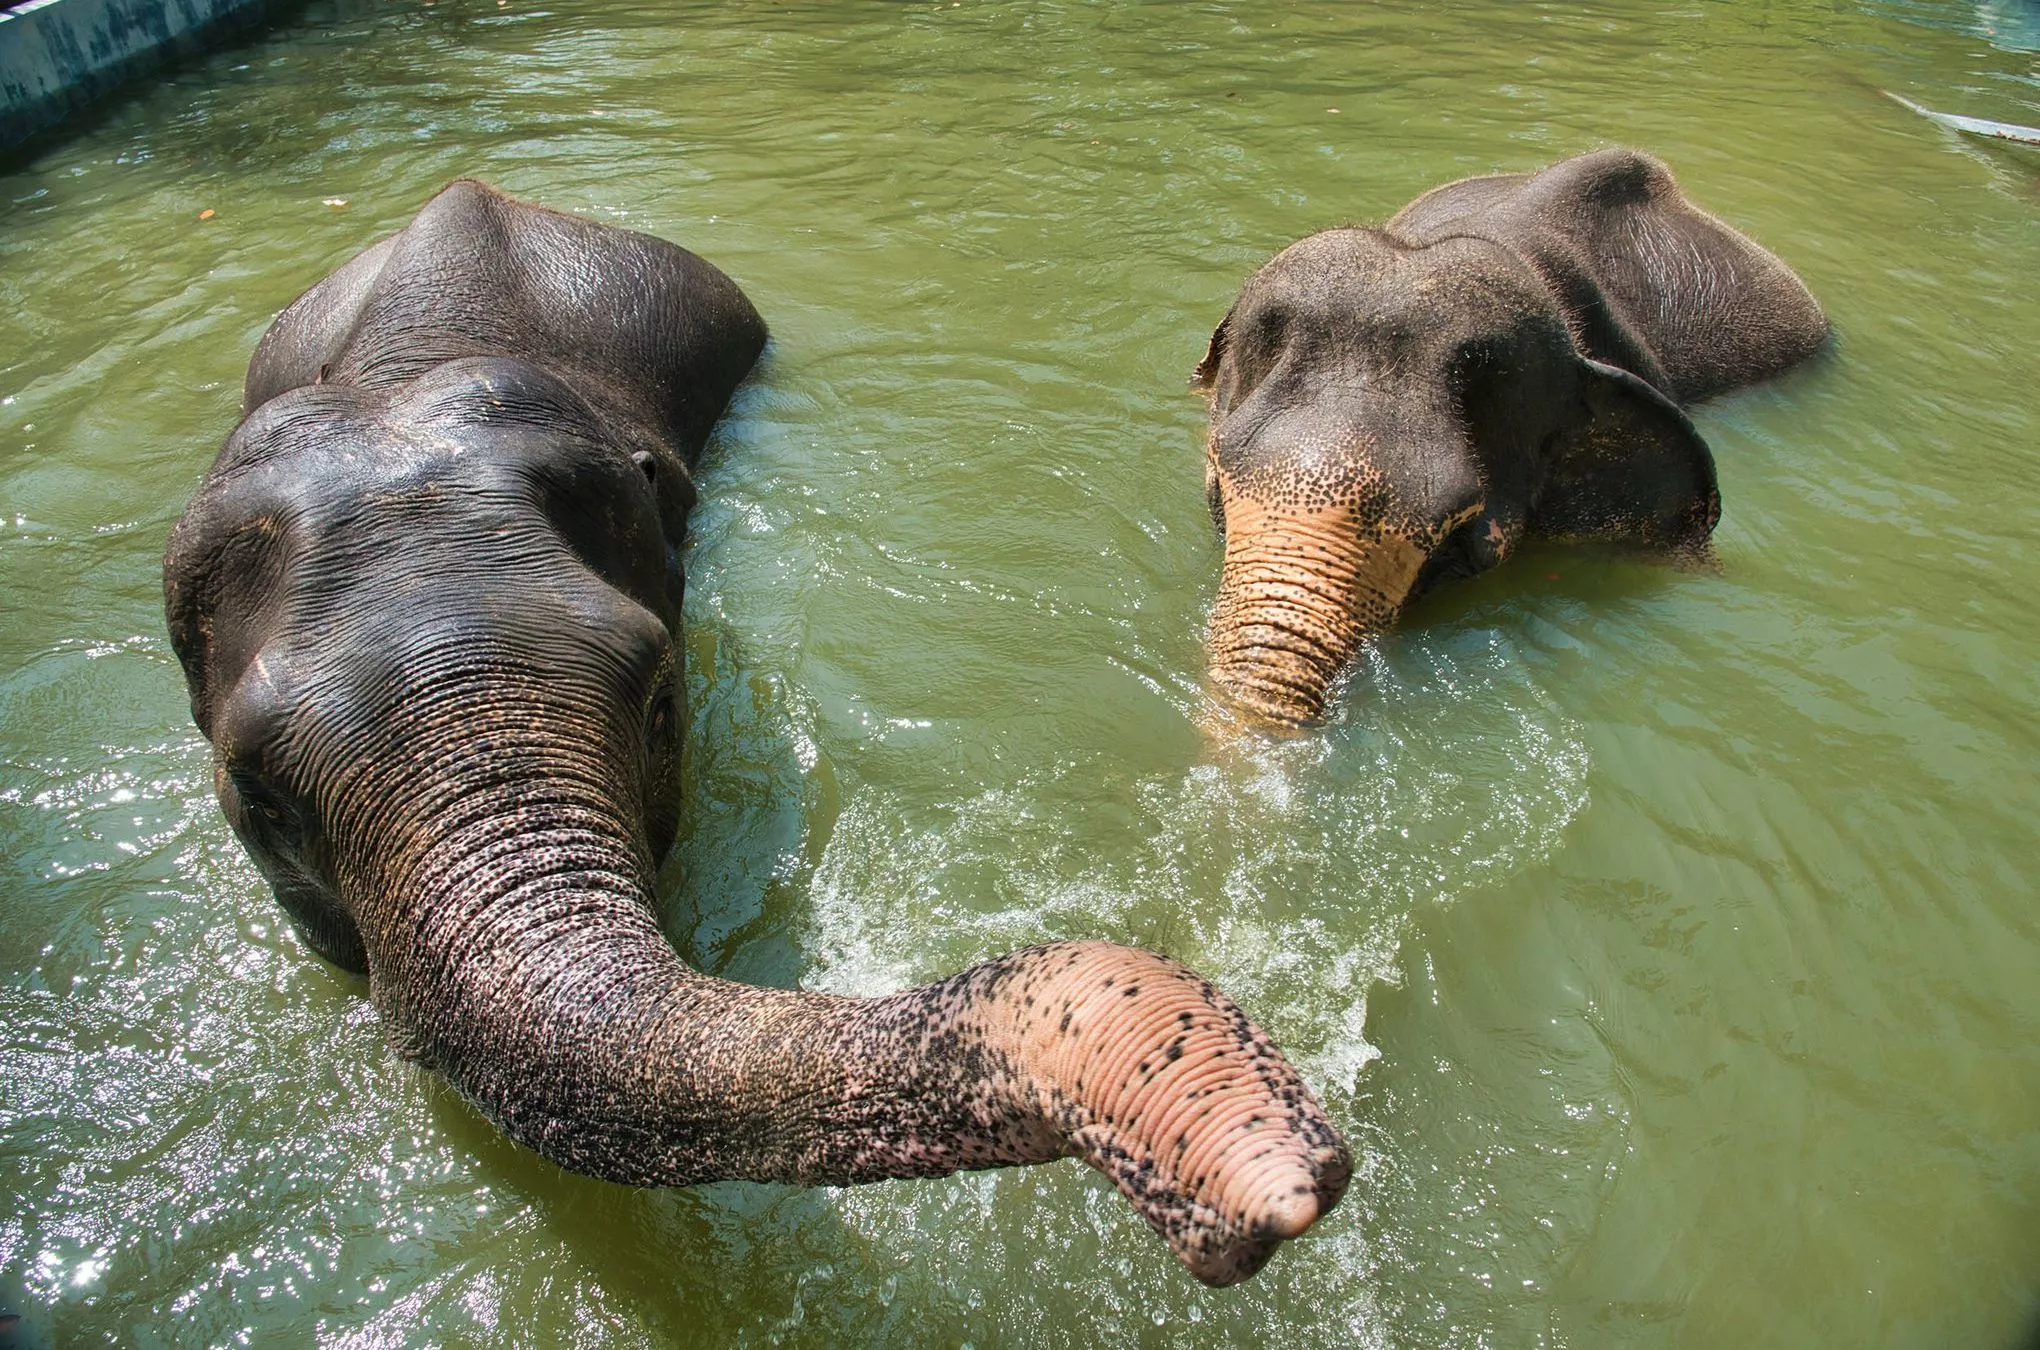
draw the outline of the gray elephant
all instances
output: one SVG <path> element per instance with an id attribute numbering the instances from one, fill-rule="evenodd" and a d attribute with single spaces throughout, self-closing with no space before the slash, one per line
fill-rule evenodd
<path id="1" fill-rule="evenodd" d="M 676 830 L 683 527 L 696 492 L 690 471 L 713 425 L 766 342 L 766 326 L 733 281 L 677 246 L 513 201 L 476 182 L 453 183 L 401 232 L 364 252 L 290 305 L 261 341 L 246 379 L 244 414 L 168 542 L 166 612 L 226 815 L 310 947 L 367 978 L 393 1046 L 443 1075 L 515 1139 L 572 1170 L 635 1185 L 682 1185 L 729 1177 L 839 1184 L 1080 1157 L 1109 1176 L 1200 1279 L 1219 1285 L 1246 1278 L 1339 1199 L 1350 1171 L 1348 1150 L 1295 1070 L 1237 1006 L 1189 969 L 1149 952 L 1088 941 L 1031 947 L 897 996 L 863 999 L 739 986 L 686 968 L 658 930 L 650 886 Z"/>
<path id="2" fill-rule="evenodd" d="M 1213 335 L 1192 384 L 1211 394 L 1205 486 L 1227 550 L 1208 640 L 1215 690 L 1257 720 L 1302 724 L 1320 716 L 1328 686 L 1365 640 L 1436 584 L 1493 568 L 1524 538 L 1599 540 L 1691 556 L 1704 555 L 1720 510 L 1712 455 L 1680 406 L 1776 374 L 1818 350 L 1829 331 L 1819 304 L 1781 261 L 1687 201 L 1662 163 L 1635 151 L 1609 150 L 1565 160 L 1538 173 L 1471 178 L 1427 192 L 1380 229 L 1340 228 L 1301 239 L 1254 273 Z"/>

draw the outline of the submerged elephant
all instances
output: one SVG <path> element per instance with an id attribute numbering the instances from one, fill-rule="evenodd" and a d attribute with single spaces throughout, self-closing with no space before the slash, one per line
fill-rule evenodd
<path id="1" fill-rule="evenodd" d="M 1775 374 L 1814 353 L 1828 333 L 1821 307 L 1782 262 L 1686 200 L 1660 161 L 1615 149 L 1566 160 L 1535 174 L 1469 178 L 1425 193 L 1382 228 L 1326 230 L 1288 247 L 1253 275 L 1215 332 L 1192 383 L 1211 394 L 1205 487 L 1227 551 L 1208 637 L 1217 692 L 1255 717 L 1295 725 L 1320 716 L 1328 686 L 1364 641 L 1435 584 L 1490 569 L 1525 538 L 1593 539 L 1702 556 L 1720 510 L 1712 456 L 1680 406 Z"/>
<path id="2" fill-rule="evenodd" d="M 394 1047 L 444 1075 L 514 1138 L 569 1169 L 634 1185 L 682 1185 L 729 1177 L 839 1184 L 1080 1157 L 1111 1178 L 1201 1280 L 1243 1280 L 1339 1199 L 1350 1171 L 1347 1149 L 1295 1070 L 1236 1005 L 1189 969 L 1152 953 L 1090 941 L 1028 948 L 919 989 L 868 999 L 738 986 L 685 967 L 656 925 L 651 877 L 676 833 L 683 527 L 695 496 L 690 466 L 767 338 L 760 316 L 725 274 L 680 247 L 513 201 L 476 182 L 455 182 L 402 231 L 364 252 L 290 305 L 260 343 L 245 383 L 245 414 L 171 536 L 165 564 L 166 613 L 225 813 L 309 946 L 340 965 L 363 972 Z"/>

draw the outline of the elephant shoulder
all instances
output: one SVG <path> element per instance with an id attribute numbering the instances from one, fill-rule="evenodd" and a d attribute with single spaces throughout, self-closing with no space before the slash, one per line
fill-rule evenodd
<path id="1" fill-rule="evenodd" d="M 768 334 L 762 319 L 737 284 L 707 260 L 671 242 L 520 201 L 476 180 L 461 179 L 441 189 L 401 232 L 375 245 L 306 293 L 271 326 L 251 365 L 243 408 L 252 411 L 288 389 L 325 382 L 379 389 L 396 389 L 451 362 L 478 357 L 506 357 L 553 369 L 606 402 L 613 417 L 635 423 L 691 462 L 729 398 L 762 352 Z"/>
<path id="2" fill-rule="evenodd" d="M 244 381 L 242 412 L 250 412 L 289 389 L 320 383 L 356 328 L 375 285 L 401 236 L 393 235 L 368 248 L 303 293 L 274 320 L 258 344 Z"/>
<path id="3" fill-rule="evenodd" d="M 1585 218 L 1653 202 L 1680 198 L 1677 186 L 1666 164 L 1649 154 L 1629 148 L 1611 148 L 1578 155 L 1555 163 L 1528 179 L 1521 205 L 1550 219 L 1573 213 Z"/>
<path id="4" fill-rule="evenodd" d="M 1431 243 L 1452 234 L 1464 233 L 1466 224 L 1505 205 L 1531 177 L 1526 174 L 1502 174 L 1466 178 L 1432 189 L 1405 206 L 1385 227 L 1388 232 L 1413 243 Z"/>
<path id="5" fill-rule="evenodd" d="M 1389 230 L 1420 242 L 1431 242 L 1451 234 L 1475 234 L 1520 248 L 1535 232 L 1552 231 L 1581 238 L 1592 232 L 1591 223 L 1605 212 L 1677 192 L 1669 172 L 1659 160 L 1635 150 L 1612 149 L 1576 156 L 1536 172 L 1472 177 L 1440 186 L 1415 199 L 1389 222 Z"/>
<path id="6" fill-rule="evenodd" d="M 519 282 L 531 300 L 538 329 L 553 335 L 561 359 L 597 375 L 629 397 L 687 460 L 693 461 L 729 399 L 761 355 L 767 339 L 766 324 L 742 289 L 724 272 L 689 249 L 649 234 L 602 225 L 541 207 L 514 202 Z"/>
<path id="7" fill-rule="evenodd" d="M 1783 262 L 1742 234 L 1690 202 L 1664 163 L 1637 150 L 1610 149 L 1568 159 L 1538 174 L 1509 206 L 1504 232 L 1543 267 L 1583 277 L 1603 299 L 1612 318 L 1641 341 L 1662 372 L 1661 381 L 1646 370 L 1637 371 L 1683 403 L 1772 376 L 1812 354 L 1828 336 L 1827 320 L 1811 293 Z"/>
<path id="8" fill-rule="evenodd" d="M 762 351 L 768 334 L 763 320 L 741 288 L 716 266 L 686 248 L 649 234 L 610 226 L 507 196 L 481 183 L 461 179 L 440 191 L 407 230 L 406 249 L 417 252 L 419 281 L 437 308 L 446 309 L 444 290 L 458 292 L 456 350 L 487 351 L 558 370 L 616 405 L 618 412 L 648 427 L 691 462 L 715 421 Z"/>

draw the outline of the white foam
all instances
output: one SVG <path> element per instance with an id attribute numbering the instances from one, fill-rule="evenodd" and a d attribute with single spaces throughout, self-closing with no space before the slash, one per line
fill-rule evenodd
<path id="1" fill-rule="evenodd" d="M 1586 802 L 1587 752 L 1578 726 L 1538 698 L 1450 669 L 1424 673 L 1425 695 L 1378 692 L 1365 728 L 1348 725 L 1296 741 L 1247 746 L 1219 761 L 1138 780 L 1105 796 L 1127 818 L 1120 838 L 1102 837 L 1081 804 L 1099 800 L 1108 765 L 1071 762 L 930 810 L 877 783 L 851 787 L 815 872 L 805 941 L 813 987 L 867 995 L 898 989 L 1023 944 L 1083 935 L 1155 946 L 1209 974 L 1283 1043 L 1357 1148 L 1364 1141 L 1354 1099 L 1369 1065 L 1383 1054 L 1366 1036 L 1368 997 L 1375 984 L 1401 982 L 1400 951 L 1422 906 L 1442 904 L 1546 856 Z M 836 1192 L 831 1208 L 879 1249 L 924 1251 L 916 1273 L 955 1300 L 979 1289 L 1029 1287 L 1024 1274 L 1049 1251 L 1055 1270 L 1088 1269 L 1092 1249 L 1129 1269 L 1080 1292 L 1107 1311 L 1193 1320 L 1204 1293 L 1179 1277 L 1131 1211 L 1089 1173 L 1063 1168 Z M 1382 1320 L 1367 1276 L 1376 1262 L 1351 1205 L 1314 1232 L 1310 1261 L 1278 1266 L 1234 1299 L 1304 1299 L 1325 1310 L 1326 1343 L 1377 1344 Z M 1440 743 L 1477 748 L 1480 764 L 1458 771 Z M 955 1233 L 961 1225 L 970 1242 L 929 1242 L 929 1230 Z M 1472 665 L 1500 663 L 1502 653 L 1475 652 Z M 1393 1163 L 1363 1155 L 1363 1174 Z"/>

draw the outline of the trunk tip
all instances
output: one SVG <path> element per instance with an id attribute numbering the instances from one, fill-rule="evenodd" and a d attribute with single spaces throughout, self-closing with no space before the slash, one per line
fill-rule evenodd
<path id="1" fill-rule="evenodd" d="M 1332 1134 L 1306 1153 L 1283 1156 L 1277 1164 L 1249 1170 L 1254 1174 L 1236 1179 L 1236 1184 L 1251 1192 L 1242 1201 L 1239 1221 L 1208 1231 L 1172 1237 L 1171 1244 L 1180 1261 L 1205 1285 L 1223 1287 L 1243 1282 L 1263 1268 L 1283 1242 L 1300 1236 L 1341 1201 L 1351 1174 L 1350 1156 L 1343 1142 Z"/>
<path id="2" fill-rule="evenodd" d="M 1226 737 L 1248 731 L 1283 736 L 1299 735 L 1321 724 L 1324 719 L 1325 691 L 1269 679 L 1259 670 L 1242 671 L 1218 665 L 1212 669 L 1204 726 L 1209 733 Z"/>
<path id="3" fill-rule="evenodd" d="M 1152 953 L 1100 944 L 1065 947 L 1032 992 L 1034 1010 L 1028 1017 L 1036 1085 L 1075 1154 L 1113 1180 L 1194 1276 L 1210 1286 L 1234 1284 L 1258 1272 L 1282 1242 L 1299 1235 L 1340 1200 L 1350 1173 L 1350 1153 L 1331 1120 L 1292 1065 L 1239 1008 L 1196 972 Z"/>

